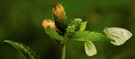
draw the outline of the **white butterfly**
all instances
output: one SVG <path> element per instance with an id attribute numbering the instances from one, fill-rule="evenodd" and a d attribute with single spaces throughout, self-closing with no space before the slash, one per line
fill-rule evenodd
<path id="1" fill-rule="evenodd" d="M 84 45 L 85 51 L 88 56 L 92 56 L 98 53 L 97 52 L 95 45 L 90 41 L 86 41 L 85 43 L 84 41 Z"/>
<path id="2" fill-rule="evenodd" d="M 124 44 L 127 40 L 131 38 L 132 34 L 131 32 L 125 29 L 117 27 L 112 27 L 110 28 L 105 28 L 103 32 L 107 35 L 107 37 L 113 40 L 112 42 L 111 40 L 111 43 L 117 46 Z"/>

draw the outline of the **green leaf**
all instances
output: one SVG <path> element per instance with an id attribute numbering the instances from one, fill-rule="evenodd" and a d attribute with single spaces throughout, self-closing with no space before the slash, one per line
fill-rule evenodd
<path id="1" fill-rule="evenodd" d="M 100 33 L 91 31 L 92 32 L 88 31 L 77 31 L 79 32 L 75 32 L 73 35 L 73 40 L 82 41 L 109 41 L 109 39 L 104 35 Z"/>
<path id="2" fill-rule="evenodd" d="M 45 29 L 45 31 L 51 38 L 61 41 L 65 41 L 63 39 L 65 38 L 61 36 L 54 30 L 54 29 L 49 26 Z"/>
<path id="3" fill-rule="evenodd" d="M 75 30 L 76 25 L 71 25 L 70 27 L 70 25 L 66 28 L 67 32 L 74 32 Z"/>
<path id="4" fill-rule="evenodd" d="M 23 55 L 25 59 L 40 59 L 39 56 L 36 55 L 35 52 L 33 52 L 30 48 L 26 46 L 21 43 L 16 42 L 9 40 L 5 40 L 3 41 L 13 46 Z"/>
<path id="5" fill-rule="evenodd" d="M 80 18 L 75 18 L 74 21 L 76 23 L 81 23 L 82 21 L 82 19 Z"/>
<path id="6" fill-rule="evenodd" d="M 87 22 L 86 20 L 85 22 L 81 22 L 80 28 L 79 31 L 81 31 L 85 30 Z"/>

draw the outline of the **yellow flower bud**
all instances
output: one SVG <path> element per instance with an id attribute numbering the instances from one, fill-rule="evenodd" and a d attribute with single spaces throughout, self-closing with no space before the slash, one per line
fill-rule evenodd
<path id="1" fill-rule="evenodd" d="M 54 16 L 60 19 L 61 19 L 65 16 L 65 12 L 64 8 L 61 4 L 57 3 L 58 4 L 54 5 L 52 12 L 53 12 Z"/>
<path id="2" fill-rule="evenodd" d="M 52 27 L 55 31 L 57 29 L 55 25 L 55 23 L 48 19 L 44 19 L 46 20 L 43 20 L 42 25 L 44 28 L 45 29 L 47 29 L 45 28 L 49 26 Z"/>

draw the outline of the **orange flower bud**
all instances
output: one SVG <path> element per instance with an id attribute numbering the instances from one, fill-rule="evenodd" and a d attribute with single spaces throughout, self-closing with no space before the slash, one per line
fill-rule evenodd
<path id="1" fill-rule="evenodd" d="M 44 28 L 45 30 L 47 26 L 49 26 L 56 30 L 57 29 L 55 25 L 55 23 L 48 19 L 44 19 L 46 20 L 43 20 L 42 25 Z"/>
<path id="2" fill-rule="evenodd" d="M 61 4 L 57 3 L 53 8 L 52 13 L 53 11 L 54 16 L 60 19 L 64 17 L 65 16 L 65 12 L 64 8 Z"/>

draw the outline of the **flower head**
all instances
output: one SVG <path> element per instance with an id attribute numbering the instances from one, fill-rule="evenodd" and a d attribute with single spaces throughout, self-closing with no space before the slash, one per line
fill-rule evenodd
<path id="1" fill-rule="evenodd" d="M 52 12 L 53 12 L 54 16 L 60 19 L 61 19 L 65 16 L 65 12 L 64 8 L 61 4 L 57 3 L 58 4 L 54 5 Z"/>
<path id="2" fill-rule="evenodd" d="M 42 25 L 44 28 L 45 29 L 49 26 L 56 30 L 57 29 L 55 25 L 55 23 L 48 19 L 44 19 L 46 20 L 43 20 Z"/>

